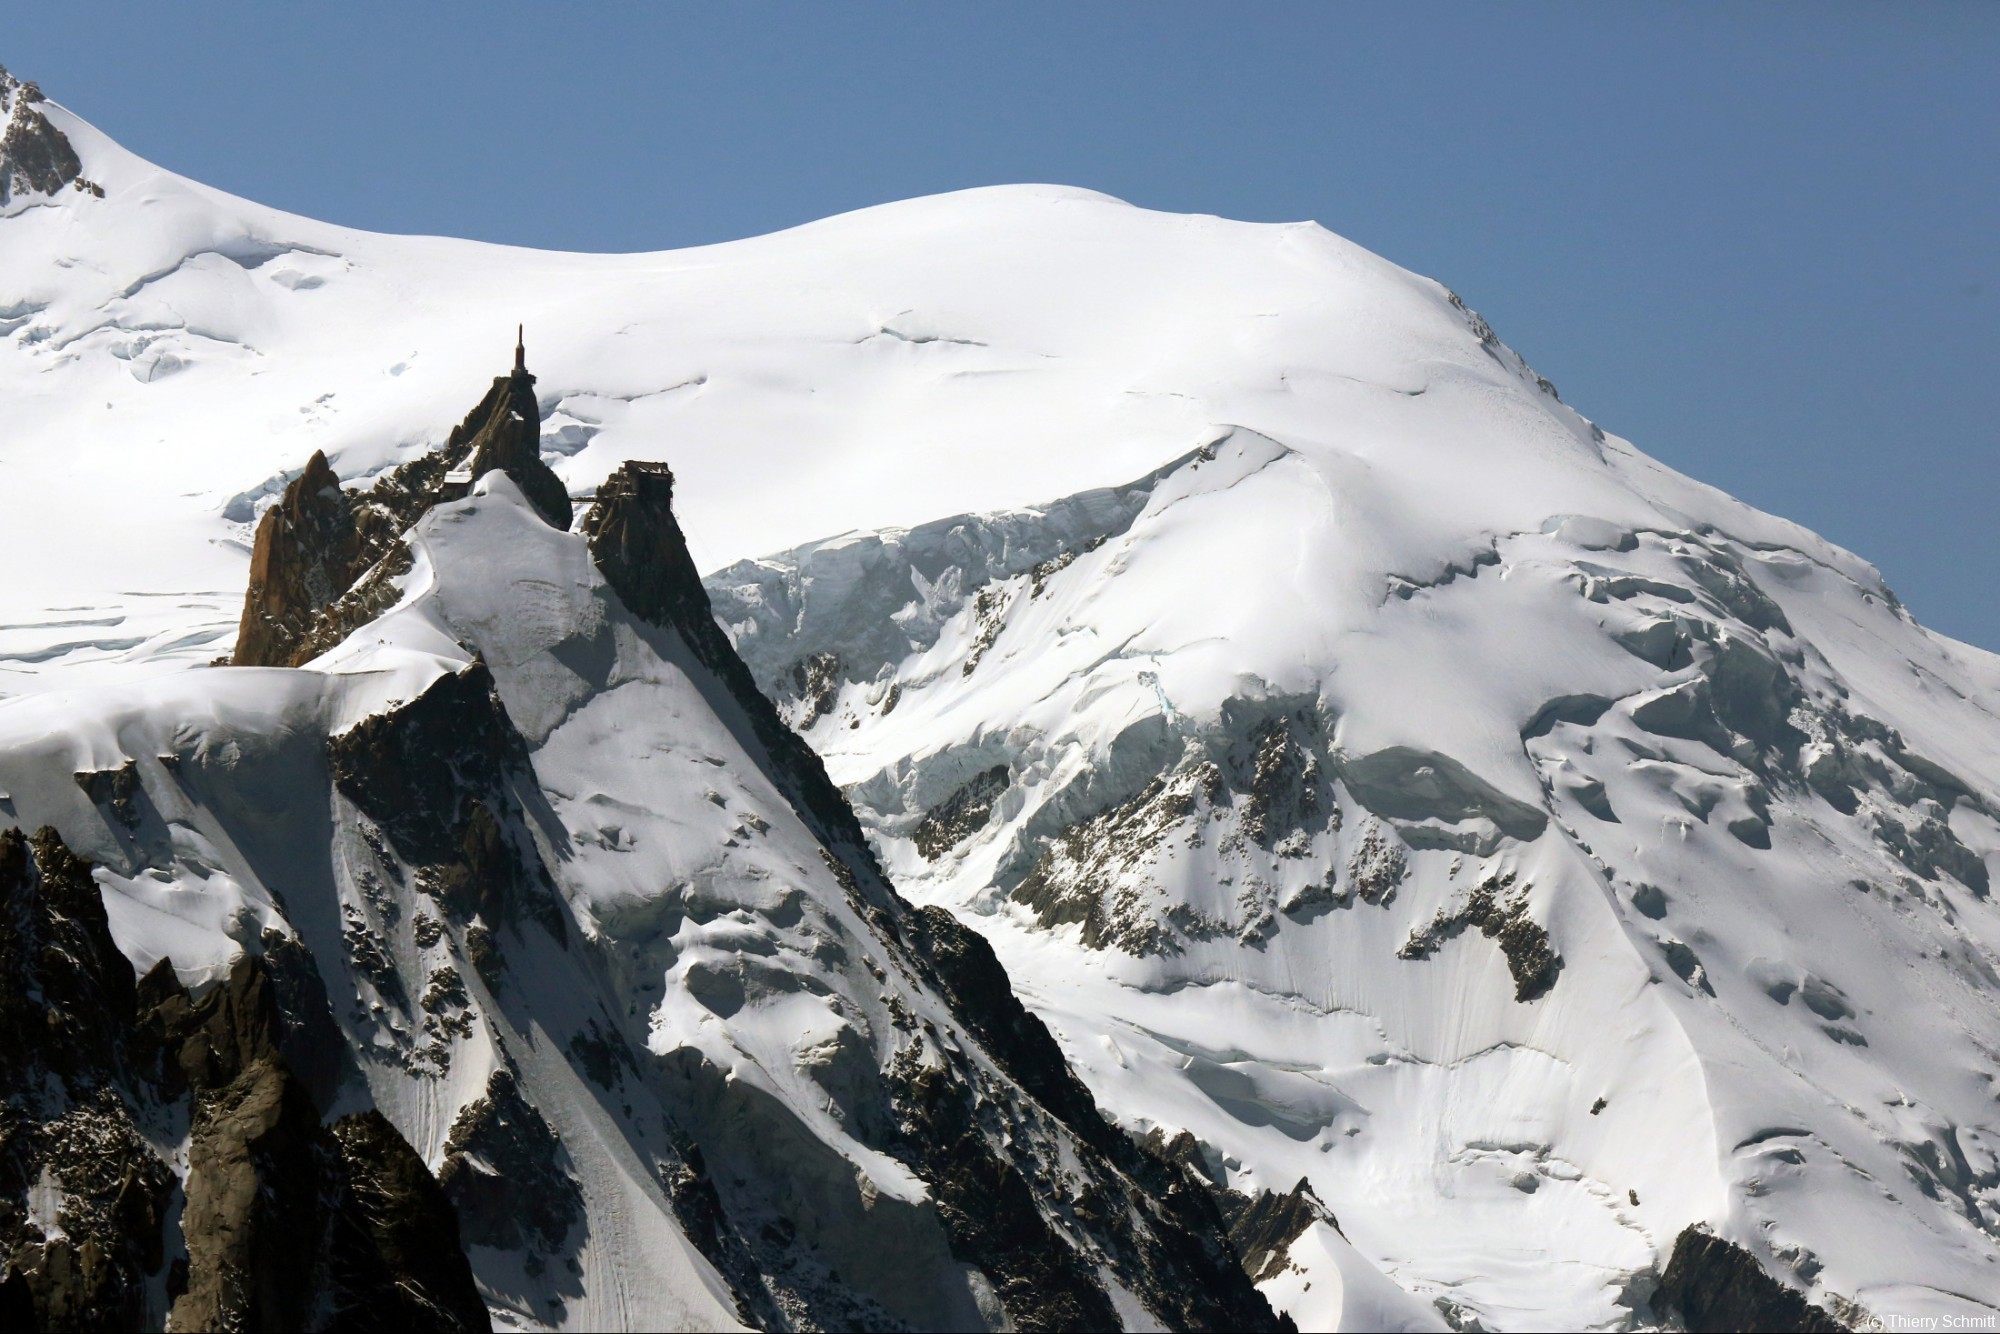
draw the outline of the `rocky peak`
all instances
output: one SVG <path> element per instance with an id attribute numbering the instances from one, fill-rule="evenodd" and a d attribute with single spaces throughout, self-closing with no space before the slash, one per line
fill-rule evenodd
<path id="1" fill-rule="evenodd" d="M 53 126 L 40 108 L 45 99 L 37 83 L 19 81 L 0 66 L 0 115 L 5 117 L 4 129 L 0 129 L 0 207 L 9 203 L 14 196 L 36 194 L 51 196 L 67 186 L 102 197 L 102 188 L 82 177 L 82 163 L 66 136 Z"/>
<path id="2" fill-rule="evenodd" d="M 573 509 L 563 482 L 540 458 L 539 410 L 534 391 L 536 377 L 526 369 L 524 343 L 518 336 L 515 363 L 511 374 L 496 378 L 488 394 L 453 434 L 447 453 L 463 448 L 469 456 L 468 467 L 473 480 L 496 468 L 510 475 L 539 514 L 554 527 L 567 531 L 573 518 Z"/>
<path id="3" fill-rule="evenodd" d="M 673 474 L 663 462 L 628 461 L 606 479 L 582 525 L 594 562 L 630 611 L 653 624 L 676 630 L 699 659 L 722 680 L 772 757 L 778 778 L 797 810 L 814 824 L 858 874 L 866 893 L 887 894 L 886 883 L 846 798 L 828 776 L 819 755 L 785 723 L 720 628 L 672 508 Z"/>
<path id="4" fill-rule="evenodd" d="M 232 664 L 239 666 L 297 666 L 338 643 L 354 628 L 393 606 L 398 595 L 390 580 L 408 571 L 410 558 L 400 536 L 437 502 L 464 494 L 453 486 L 461 469 L 469 482 L 496 468 L 509 474 L 544 520 L 566 532 L 574 515 L 565 485 L 540 458 L 538 409 L 533 388 L 536 377 L 526 369 L 524 345 L 517 341 L 513 371 L 499 378 L 448 438 L 445 446 L 393 469 L 364 492 L 347 493 L 322 452 L 316 452 L 259 524 L 253 547 L 250 580 Z"/>
<path id="5" fill-rule="evenodd" d="M 355 501 L 342 489 L 323 452 L 315 451 L 302 474 L 289 485 L 278 503 L 264 513 L 255 538 L 249 583 L 233 660 L 239 665 L 288 665 L 293 649 L 306 637 L 313 613 L 339 599 L 369 562 L 355 518 Z"/>

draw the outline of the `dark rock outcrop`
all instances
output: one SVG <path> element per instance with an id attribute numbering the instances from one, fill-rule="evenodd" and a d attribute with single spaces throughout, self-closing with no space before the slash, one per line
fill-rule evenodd
<path id="1" fill-rule="evenodd" d="M 289 1034 L 314 1029 L 309 1017 L 285 1012 L 268 963 L 247 954 L 239 958 L 225 982 L 194 1002 L 168 972 L 149 974 L 142 990 L 156 997 L 148 1021 L 193 1099 L 183 1226 L 188 1276 L 168 1315 L 168 1329 L 353 1328 L 456 1331 L 489 1328 L 489 1318 L 473 1284 L 449 1201 L 416 1154 L 379 1113 L 362 1113 L 324 1127 L 314 1097 L 282 1054 Z"/>
<path id="2" fill-rule="evenodd" d="M 0 128 L 0 207 L 18 196 L 33 194 L 51 196 L 68 186 L 102 197 L 102 188 L 82 178 L 82 163 L 66 136 L 52 124 L 40 108 L 45 97 L 36 83 L 18 81 L 0 66 L 0 115 L 5 117 L 4 128 Z"/>
<path id="3" fill-rule="evenodd" d="M 196 1000 L 164 960 L 139 981 L 114 943 L 92 869 L 47 828 L 30 838 L 0 830 L 0 1282 L 9 1329 L 138 1328 L 202 1329 L 297 1328 L 468 1330 L 489 1327 L 442 1190 L 390 1125 L 372 1112 L 323 1127 L 314 1090 L 291 1063 L 299 1059 L 329 1089 L 328 1052 L 340 1050 L 310 956 L 295 941 L 267 936 L 263 955 L 240 955 L 227 978 Z M 188 1176 L 176 1224 L 186 1257 L 163 1273 L 175 1228 L 175 1176 L 138 1127 L 184 1099 L 189 1103 Z M 171 1308 L 157 1306 L 163 1285 Z"/>
<path id="4" fill-rule="evenodd" d="M 390 609 L 400 595 L 392 581 L 411 569 L 411 556 L 401 537 L 431 507 L 447 498 L 447 480 L 460 468 L 471 481 L 496 468 L 507 473 L 546 522 L 567 531 L 574 513 L 564 484 L 540 459 L 538 408 L 523 351 L 518 345 L 514 372 L 500 377 L 439 449 L 389 471 L 364 492 L 345 492 L 323 454 L 318 451 L 259 522 L 253 548 L 250 579 L 232 663 L 239 666 L 297 666 L 340 643 L 350 632 Z"/>
<path id="5" fill-rule="evenodd" d="M 140 1133 L 134 1114 L 148 1102 L 146 1047 L 135 1031 L 137 995 L 130 965 L 113 943 L 101 896 L 87 862 L 73 855 L 52 828 L 28 837 L 15 829 L 0 830 L 0 1281 L 21 1328 L 131 1328 L 160 1315 L 149 1309 L 148 1290 L 162 1263 L 173 1176 Z"/>
<path id="6" fill-rule="evenodd" d="M 1312 749 L 1299 743 L 1286 719 L 1273 719 L 1254 736 L 1255 756 L 1243 818 L 1243 832 L 1261 847 L 1294 856 L 1303 852 L 1311 829 L 1326 824 L 1325 812 L 1332 804 L 1319 761 Z"/>
<path id="7" fill-rule="evenodd" d="M 439 1179 L 443 1194 L 456 1208 L 472 1243 L 510 1249 L 528 1245 L 546 1254 L 556 1253 L 584 1214 L 581 1188 L 564 1167 L 560 1142 L 539 1112 L 522 1097 L 512 1073 L 503 1068 L 490 1075 L 485 1096 L 465 1105 L 450 1129 Z"/>
<path id="8" fill-rule="evenodd" d="M 445 1193 L 418 1155 L 378 1111 L 343 1116 L 330 1127 L 339 1161 L 338 1183 L 332 1195 L 327 1267 L 333 1293 L 329 1326 L 362 1334 L 417 1329 L 449 1331 L 489 1329 L 490 1319 L 465 1260 L 456 1216 Z"/>
<path id="9" fill-rule="evenodd" d="M 1036 1206 L 1035 1188 L 1018 1164 L 999 1154 L 982 1132 L 975 1091 L 948 1069 L 914 1069 L 896 1084 L 897 1105 L 907 1127 L 913 1153 L 950 1238 L 953 1257 L 974 1265 L 986 1275 L 1017 1330 L 1113 1329 L 1120 1325 L 1110 1300 L 1075 1250 L 1056 1236 Z"/>
<path id="10" fill-rule="evenodd" d="M 1510 873 L 1482 880 L 1469 895 L 1463 907 L 1454 912 L 1440 911 L 1431 923 L 1413 933 L 1397 953 L 1404 960 L 1428 960 L 1446 942 L 1473 926 L 1500 947 L 1516 986 L 1516 1001 L 1527 1004 L 1551 991 L 1563 967 L 1545 928 L 1528 916 L 1525 887 L 1515 893 L 1515 877 Z"/>
<path id="11" fill-rule="evenodd" d="M 527 920 L 540 923 L 558 942 L 567 942 L 565 912 L 528 833 L 519 793 L 537 791 L 525 741 L 511 723 L 487 666 L 477 660 L 458 673 L 442 676 L 413 701 L 389 713 L 372 716 L 326 743 L 335 787 L 386 833 L 401 857 L 418 868 L 419 886 L 438 901 L 448 921 L 485 932 L 485 949 L 498 949 L 492 933 Z M 488 972 L 477 940 L 469 942 L 475 963 Z"/>
<path id="12" fill-rule="evenodd" d="M 1847 1327 L 1789 1287 L 1769 1275 L 1748 1251 L 1696 1225 L 1681 1232 L 1652 1301 L 1655 1314 L 1695 1334 L 1711 1331 L 1756 1331 L 1760 1334 L 1845 1334 Z"/>
<path id="13" fill-rule="evenodd" d="M 952 792 L 920 821 L 912 836 L 919 851 L 927 860 L 935 861 L 988 823 L 994 806 L 1009 785 L 1010 775 L 1006 765 L 996 765 L 977 774 Z"/>
<path id="14" fill-rule="evenodd" d="M 78 786 L 93 803 L 129 832 L 136 831 L 142 818 L 138 803 L 142 790 L 135 761 L 129 759 L 117 769 L 78 772 L 73 776 Z"/>
<path id="15" fill-rule="evenodd" d="M 1131 873 L 1151 860 L 1171 831 L 1205 807 L 1213 809 L 1232 800 L 1226 777 L 1218 765 L 1203 759 L 1153 779 L 1133 799 L 1070 826 L 1051 840 L 1040 858 L 1013 891 L 1013 897 L 1033 911 L 1046 928 L 1081 922 L 1081 942 L 1090 949 L 1119 948 L 1140 957 L 1180 953 L 1183 946 L 1176 923 L 1149 911 L 1130 887 Z"/>
<path id="16" fill-rule="evenodd" d="M 798 726 L 800 730 L 809 730 L 818 719 L 828 713 L 836 702 L 843 682 L 840 673 L 840 659 L 830 651 L 810 655 L 794 664 L 790 681 L 797 691 L 798 705 Z"/>
<path id="17" fill-rule="evenodd" d="M 1003 1071 L 1074 1134 L 1093 1178 L 1076 1202 L 1077 1216 L 1100 1242 L 1122 1258 L 1121 1275 L 1173 1329 L 1281 1329 L 1291 1327 L 1250 1284 L 1213 1197 L 1186 1165 L 1150 1153 L 1105 1119 L 1043 1022 L 1023 1007 L 990 944 L 940 907 L 928 906 L 908 912 L 903 937 L 928 982 L 950 1001 L 954 1012 Z M 954 1253 L 980 1265 L 1006 1294 L 1004 1279 L 1056 1299 L 1048 1314 L 1075 1303 L 1077 1319 L 1053 1318 L 1050 1328 L 1107 1327 L 1090 1308 L 1094 1303 L 1032 1249 L 1029 1219 L 1014 1198 L 1028 1189 L 1016 1166 L 997 1159 L 989 1142 L 973 1135 L 972 1089 L 948 1087 L 933 1076 L 916 1075 L 899 1090 L 898 1107 L 922 1146 L 915 1167 L 932 1186 L 953 1236 Z M 1053 1243 L 1065 1257 L 1071 1248 Z"/>
<path id="18" fill-rule="evenodd" d="M 280 501 L 262 515 L 254 541 L 249 582 L 234 655 L 236 665 L 292 665 L 297 647 L 310 634 L 315 616 L 342 596 L 373 560 L 356 522 L 356 502 L 340 485 L 323 452 L 315 451 L 302 474 L 288 485 Z"/>
<path id="19" fill-rule="evenodd" d="M 682 1136 L 674 1144 L 676 1161 L 661 1165 L 662 1183 L 682 1230 L 729 1284 L 743 1323 L 759 1329 L 779 1329 L 787 1323 L 759 1268 L 756 1256 L 731 1223 L 698 1145 Z"/>
<path id="20" fill-rule="evenodd" d="M 1339 1230 L 1336 1219 L 1312 1191 L 1308 1182 L 1303 1178 L 1287 1193 L 1266 1192 L 1253 1196 L 1230 1190 L 1223 1191 L 1222 1210 L 1229 1224 L 1230 1237 L 1242 1258 L 1243 1265 L 1254 1281 L 1263 1282 L 1283 1272 L 1289 1263 L 1289 1248 L 1315 1222 L 1325 1222 Z"/>

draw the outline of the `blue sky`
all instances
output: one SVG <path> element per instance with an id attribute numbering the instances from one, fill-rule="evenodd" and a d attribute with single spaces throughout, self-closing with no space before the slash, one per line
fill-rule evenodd
<path id="1" fill-rule="evenodd" d="M 1810 526 L 1874 561 L 1920 618 L 1939 630 L 2000 650 L 2000 440 L 1994 398 L 2000 379 L 2000 4 L 1761 5 L 929 4 L 108 4 L 13 5 L 0 32 L 0 61 L 160 164 L 236 193 L 343 224 L 577 249 L 653 249 L 745 236 L 870 203 L 974 185 L 1037 179 L 1092 187 L 1147 206 L 1270 221 L 1310 218 L 1456 289 L 1580 409 L 1680 469 Z"/>

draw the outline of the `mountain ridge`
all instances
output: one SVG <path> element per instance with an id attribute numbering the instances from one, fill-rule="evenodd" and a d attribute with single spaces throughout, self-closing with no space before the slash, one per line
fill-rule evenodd
<path id="1" fill-rule="evenodd" d="M 519 356 L 447 457 L 408 489 L 390 591 L 302 669 L 223 665 L 172 677 L 174 707 L 142 703 L 113 729 L 123 764 L 80 772 L 66 800 L 58 768 L 116 697 L 36 698 L 40 747 L 5 746 L 10 817 L 50 821 L 103 859 L 95 874 L 47 827 L 33 843 L 41 878 L 9 872 L 10 913 L 31 913 L 42 883 L 68 886 L 114 983 L 129 958 L 147 974 L 78 1019 L 133 1030 L 132 1052 L 46 1106 L 9 1107 L 31 1134 L 59 1135 L 70 1103 L 94 1095 L 127 1130 L 119 1150 L 157 1196 L 146 1219 L 100 1227 L 80 1242 L 97 1286 L 74 1290 L 63 1241 L 86 1207 L 75 1168 L 57 1155 L 18 1165 L 6 1282 L 35 1323 L 114 1320 L 187 1329 L 239 1322 L 321 1327 L 409 1294 L 404 1317 L 438 1329 L 505 1323 L 1099 1327 L 1159 1321 L 1195 1328 L 1288 1328 L 1248 1283 L 1209 1195 L 1105 1122 L 983 944 L 945 912 L 913 910 L 885 880 L 839 792 L 735 661 L 681 541 L 665 467 L 628 463 L 606 483 L 578 535 L 555 525 L 515 478 L 546 476 L 538 458 L 478 453 L 527 374 Z M 259 569 L 314 563 L 339 526 L 266 523 Z M 317 458 L 271 512 L 295 517 L 328 500 L 328 468 Z M 163 1024 L 185 1082 L 152 1074 L 144 1035 Z M 647 864 L 638 877 L 592 875 L 584 846 Z M 426 1269 L 410 1239 L 440 1229 L 464 1241 Z M 347 591 L 323 579 L 303 614 L 342 605 Z M 320 1268 L 314 1239 L 365 1235 Z M 90 1257 L 108 1246 L 139 1251 L 114 1274 Z M 14 1073 L 61 1058 L 29 1041 Z M 382 560 L 346 563 L 347 580 L 377 580 Z M 448 465 L 469 452 L 476 474 L 455 490 Z M 635 750 L 622 765 L 592 758 L 606 744 Z M 35 1192 L 53 1193 L 60 1211 L 37 1222 Z M 133 1122 L 165 1135 L 164 1152 L 144 1146 Z M 14 830 L 0 855 L 26 863 Z"/>

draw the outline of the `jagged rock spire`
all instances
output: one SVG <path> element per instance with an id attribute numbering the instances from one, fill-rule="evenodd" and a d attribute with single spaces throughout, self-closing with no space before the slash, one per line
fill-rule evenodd
<path id="1" fill-rule="evenodd" d="M 453 434 L 448 450 L 469 446 L 468 467 L 473 479 L 497 468 L 507 472 L 536 510 L 550 525 L 566 531 L 575 515 L 564 482 L 540 459 L 539 408 L 533 388 L 536 377 L 525 368 L 524 328 L 517 335 L 516 361 L 510 375 L 496 378 L 488 394 Z"/>
<path id="2" fill-rule="evenodd" d="M 523 332 L 519 330 L 513 372 L 495 378 L 488 392 L 438 451 L 400 467 L 358 496 L 344 491 L 323 453 L 317 453 L 260 521 L 253 549 L 250 581 L 232 662 L 240 666 L 296 666 L 332 646 L 355 626 L 383 610 L 397 595 L 386 580 L 407 570 L 408 554 L 397 538 L 431 506 L 455 494 L 445 487 L 450 471 L 462 468 L 472 481 L 495 468 L 507 472 L 539 515 L 558 529 L 568 530 L 574 513 L 564 482 L 540 459 L 539 411 L 533 388 L 535 377 L 526 370 Z"/>
<path id="3" fill-rule="evenodd" d="M 279 502 L 264 512 L 255 536 L 249 582 L 233 660 L 236 665 L 263 666 L 293 665 L 296 652 L 309 633 L 314 616 L 341 596 L 374 559 L 357 526 L 354 500 L 342 489 L 323 452 L 315 451 L 301 475 L 290 483 Z"/>

